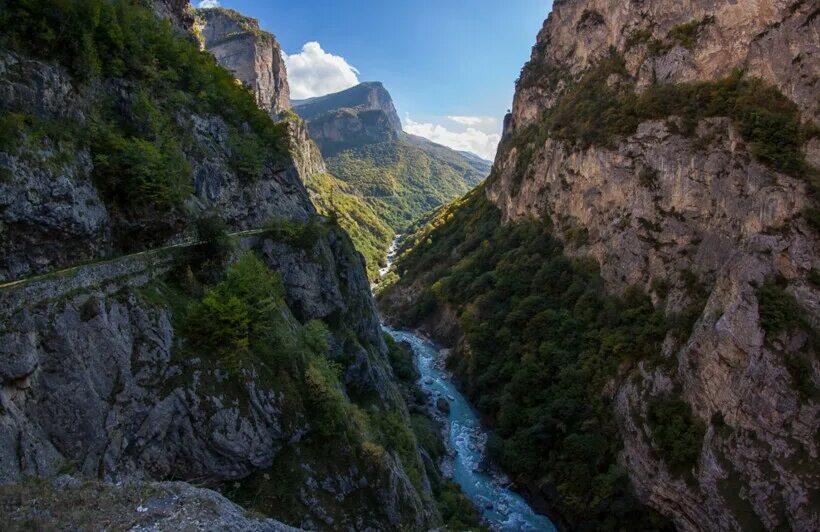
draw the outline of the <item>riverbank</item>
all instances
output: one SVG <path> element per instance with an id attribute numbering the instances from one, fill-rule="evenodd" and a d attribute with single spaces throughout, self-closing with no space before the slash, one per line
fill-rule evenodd
<path id="1" fill-rule="evenodd" d="M 442 465 L 442 471 L 453 479 L 480 510 L 491 529 L 502 531 L 555 531 L 556 528 L 546 516 L 536 513 L 522 496 L 510 488 L 511 481 L 504 475 L 486 468 L 486 449 L 488 434 L 483 427 L 478 414 L 469 402 L 458 390 L 444 366 L 444 362 L 436 345 L 411 332 L 398 331 L 385 326 L 384 330 L 399 342 L 405 342 L 412 347 L 421 379 L 421 388 L 428 397 L 428 412 L 444 424 L 445 443 L 448 449 L 448 457 Z"/>

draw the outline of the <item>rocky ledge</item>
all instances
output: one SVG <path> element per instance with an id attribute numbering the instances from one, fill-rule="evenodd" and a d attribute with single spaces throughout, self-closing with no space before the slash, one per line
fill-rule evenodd
<path id="1" fill-rule="evenodd" d="M 4 523 L 4 529 L 11 532 L 48 529 L 58 520 L 62 530 L 125 530 L 145 532 L 221 530 L 235 532 L 298 532 L 298 530 L 271 519 L 254 517 L 216 492 L 181 482 L 134 482 L 111 484 L 94 481 L 82 481 L 64 474 L 51 481 L 31 481 L 23 484 L 0 486 L 0 522 Z"/>

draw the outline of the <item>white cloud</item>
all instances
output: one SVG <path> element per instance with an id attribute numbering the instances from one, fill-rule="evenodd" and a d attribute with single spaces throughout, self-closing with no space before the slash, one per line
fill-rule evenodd
<path id="1" fill-rule="evenodd" d="M 198 7 L 201 8 L 213 8 L 220 7 L 220 3 L 219 0 L 203 0 L 198 3 Z"/>
<path id="2" fill-rule="evenodd" d="M 493 125 L 497 123 L 496 119 L 492 117 L 470 116 L 455 116 L 451 115 L 446 117 L 450 121 L 463 125 L 470 126 L 489 125 Z"/>
<path id="3" fill-rule="evenodd" d="M 493 160 L 501 137 L 499 133 L 487 133 L 479 130 L 474 127 L 467 127 L 462 131 L 454 131 L 439 124 L 428 122 L 415 122 L 407 115 L 404 122 L 404 130 L 408 133 L 423 137 L 456 150 L 472 152 L 488 160 Z"/>
<path id="4" fill-rule="evenodd" d="M 291 98 L 296 99 L 304 99 L 337 92 L 359 84 L 358 76 L 359 71 L 353 67 L 342 57 L 325 52 L 318 42 L 307 42 L 299 53 L 291 55 L 284 54 L 291 91 Z"/>

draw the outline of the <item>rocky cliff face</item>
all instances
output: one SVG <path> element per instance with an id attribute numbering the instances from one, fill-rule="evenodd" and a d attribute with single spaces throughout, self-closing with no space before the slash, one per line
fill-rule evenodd
<path id="1" fill-rule="evenodd" d="M 173 87 L 174 111 L 164 114 L 167 104 L 116 68 L 83 80 L 50 49 L 30 49 L 3 35 L 0 53 L 0 119 L 4 126 L 0 153 L 0 281 L 0 299 L 0 484 L 19 483 L 32 476 L 49 477 L 69 468 L 79 477 L 109 482 L 172 479 L 206 483 L 243 502 L 254 503 L 262 492 L 271 499 L 258 509 L 311 529 L 432 528 L 440 521 L 424 469 L 411 476 L 393 449 L 373 444 L 364 452 L 363 410 L 353 406 L 354 397 L 372 412 L 390 412 L 409 423 L 406 407 L 394 381 L 362 258 L 342 231 L 318 219 L 302 180 L 325 167 L 301 120 L 275 124 L 210 61 L 201 60 L 194 45 L 160 25 L 145 29 L 153 38 L 182 39 L 179 69 L 223 85 L 221 106 L 236 103 L 245 108 L 243 124 L 231 123 L 208 104 L 204 95 Z M 197 285 L 189 258 L 197 249 L 193 225 L 204 213 L 221 217 L 229 231 L 254 230 L 221 242 L 230 249 L 224 259 L 229 266 L 250 252 L 281 283 L 280 328 L 270 346 L 282 341 L 289 364 L 245 364 L 239 374 L 207 348 L 191 354 L 192 339 L 182 320 L 192 305 L 212 289 L 174 290 Z M 190 493 L 190 486 L 143 485 L 144 490 L 172 490 L 155 503 L 167 509 L 169 496 L 179 501 L 179 525 L 268 531 L 287 528 L 273 521 L 243 519 L 238 509 L 212 493 Z M 330 401 L 356 412 L 355 429 L 332 442 L 333 460 L 329 460 L 323 423 L 302 379 L 330 395 Z M 123 156 L 122 170 L 147 169 L 129 203 L 112 199 L 99 168 Z M 157 192 L 151 179 L 173 160 L 179 163 L 170 179 L 190 176 L 190 182 L 180 183 L 177 207 L 163 211 L 161 196 L 137 214 L 140 195 Z M 303 356 L 304 333 L 320 321 L 322 332 L 319 342 L 328 370 L 312 379 L 293 366 Z M 87 500 L 63 486 L 41 501 Z M 163 2 L 169 16 L 188 3 Z M 405 458 L 422 461 L 414 442 Z M 116 136 L 122 122 L 128 123 L 130 138 Z M 173 522 L 153 524 L 148 519 L 145 526 L 174 527 Z M 159 129 L 178 135 L 164 142 Z M 249 479 L 256 483 L 253 493 L 244 493 Z M 93 489 L 108 493 L 117 489 L 106 485 Z M 77 143 L 60 131 L 77 132 Z M 134 20 L 145 21 L 144 12 L 133 12 Z M 29 510 L 40 516 L 53 507 Z M 19 135 L 5 135 L 9 123 Z M 21 494 L 23 487 L 3 488 Z"/>
<path id="2" fill-rule="evenodd" d="M 21 300 L 8 291 L 0 294 L 4 304 L 2 338 L 0 444 L 2 459 L 1 483 L 18 482 L 30 476 L 50 477 L 71 464 L 82 477 L 113 481 L 132 479 L 191 479 L 217 486 L 228 481 L 237 482 L 275 466 L 292 467 L 286 456 L 303 446 L 294 465 L 314 473 L 290 479 L 293 501 L 303 507 L 299 523 L 311 529 L 334 525 L 355 530 L 357 520 L 379 527 L 413 523 L 414 528 L 436 519 L 429 500 L 420 497 L 401 466 L 386 455 L 375 471 L 340 446 L 332 468 L 310 453 L 311 415 L 292 391 L 284 390 L 257 371 L 246 374 L 239 386 L 206 352 L 195 358 L 180 357 L 181 337 L 171 309 L 173 303 L 163 297 L 163 269 L 134 269 L 126 257 L 123 266 L 97 276 L 91 285 L 76 291 L 71 285 L 23 285 L 30 295 Z M 245 238 L 241 246 L 255 250 L 271 269 L 282 275 L 292 327 L 318 319 L 340 324 L 331 348 L 332 356 L 347 359 L 344 381 L 349 393 L 378 397 L 376 404 L 405 408 L 383 354 L 385 349 L 363 266 L 343 238 L 332 234 L 309 252 L 265 236 Z M 372 510 L 363 500 L 380 501 L 381 511 Z M 275 473 L 264 473 L 279 482 Z"/>
<path id="3" fill-rule="evenodd" d="M 176 28 L 187 33 L 192 31 L 194 26 L 195 20 L 193 10 L 188 0 L 152 0 L 152 6 L 156 14 L 161 17 L 169 19 Z"/>
<path id="4" fill-rule="evenodd" d="M 582 72 L 609 54 L 612 47 L 624 56 L 629 73 L 636 77 L 641 88 L 658 81 L 675 83 L 724 77 L 736 69 L 742 69 L 747 75 L 761 78 L 775 85 L 799 106 L 805 118 L 818 119 L 816 96 L 818 80 L 814 74 L 818 70 L 817 33 L 817 13 L 811 1 L 714 2 L 695 0 L 673 3 L 637 0 L 625 2 L 560 0 L 556 2 L 553 12 L 538 35 L 531 64 L 567 68 L 573 75 Z M 513 126 L 520 127 L 538 117 L 538 109 L 547 106 L 556 93 L 547 85 L 529 86 L 525 80 L 516 93 Z"/>
<path id="5" fill-rule="evenodd" d="M 307 155 L 285 159 L 279 165 L 266 165 L 262 178 L 254 182 L 243 180 L 232 165 L 231 129 L 221 117 L 193 112 L 176 116 L 179 127 L 190 132 L 191 143 L 187 146 L 186 157 L 192 172 L 191 193 L 187 200 L 188 214 L 180 213 L 161 221 L 162 229 L 143 231 L 128 214 L 111 208 L 92 179 L 92 154 L 87 147 L 74 148 L 56 142 L 41 150 L 6 151 L 0 154 L 0 162 L 12 177 L 0 180 L 1 190 L 0 231 L 15 238 L 3 238 L 0 244 L 0 279 L 9 280 L 111 255 L 141 245 L 163 244 L 184 238 L 190 233 L 190 222 L 203 212 L 217 209 L 233 229 L 239 230 L 259 227 L 275 215 L 304 220 L 315 212 L 307 197 L 300 172 L 313 170 L 317 164 Z M 89 114 L 93 111 L 95 94 L 76 85 L 64 67 L 0 50 L 0 90 L 3 94 L 3 110 L 37 117 L 41 121 L 77 123 L 86 126 Z M 295 152 L 305 147 L 305 134 L 293 128 Z"/>
<path id="6" fill-rule="evenodd" d="M 203 41 L 204 47 L 215 56 L 220 65 L 233 72 L 239 80 L 253 91 L 260 106 L 275 116 L 290 108 L 290 91 L 281 47 L 273 35 L 260 29 L 258 21 L 231 10 L 219 8 L 198 9 L 196 14 Z"/>
<path id="7" fill-rule="evenodd" d="M 817 508 L 820 473 L 817 468 L 820 407 L 814 394 L 802 394 L 788 360 L 801 359 L 810 388 L 820 384 L 820 370 L 812 337 L 820 324 L 820 294 L 815 273 L 820 269 L 820 242 L 817 231 L 802 213 L 815 202 L 808 177 L 815 170 L 784 172 L 760 161 L 758 146 L 743 135 L 737 122 L 720 116 L 698 118 L 687 127 L 678 116 L 642 121 L 633 132 L 607 143 L 581 142 L 559 133 L 551 111 L 570 104 L 565 97 L 582 78 L 616 55 L 621 66 L 602 81 L 598 93 L 625 86 L 636 94 L 649 93 L 661 84 L 714 81 L 741 70 L 745 79 L 761 79 L 790 99 L 808 129 L 819 122 L 820 25 L 816 3 L 799 1 L 740 2 L 557 0 L 518 83 L 514 106 L 486 193 L 509 221 L 548 214 L 574 257 L 594 256 L 610 289 L 617 291 L 636 285 L 652 293 L 655 302 L 669 313 L 689 312 L 698 318 L 683 342 L 667 341 L 663 355 L 674 364 L 671 373 L 647 369 L 617 390 L 617 410 L 626 444 L 622 456 L 641 499 L 674 519 L 679 528 L 713 530 L 790 527 L 815 530 L 820 524 Z M 677 390 L 708 427 L 692 482 L 675 477 L 654 453 L 646 406 L 654 396 Z M 805 313 L 806 331 L 767 335 L 758 294 L 766 280 L 778 278 Z M 801 147 L 809 163 L 817 161 L 817 138 L 807 134 Z M 547 134 L 530 136 L 539 126 Z"/>

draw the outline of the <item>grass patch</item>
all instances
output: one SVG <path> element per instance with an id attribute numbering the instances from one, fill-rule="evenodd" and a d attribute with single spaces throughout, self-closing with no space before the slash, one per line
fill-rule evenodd
<path id="1" fill-rule="evenodd" d="M 0 486 L 0 517 L 4 530 L 11 532 L 65 530 L 97 530 L 103 519 L 111 529 L 126 529 L 142 525 L 149 527 L 160 519 L 154 511 L 139 513 L 136 509 L 147 500 L 167 495 L 162 490 L 143 484 L 124 484 L 117 486 L 95 482 L 78 482 L 78 486 L 60 491 L 52 487 L 49 480 L 32 479 L 19 484 Z"/>

